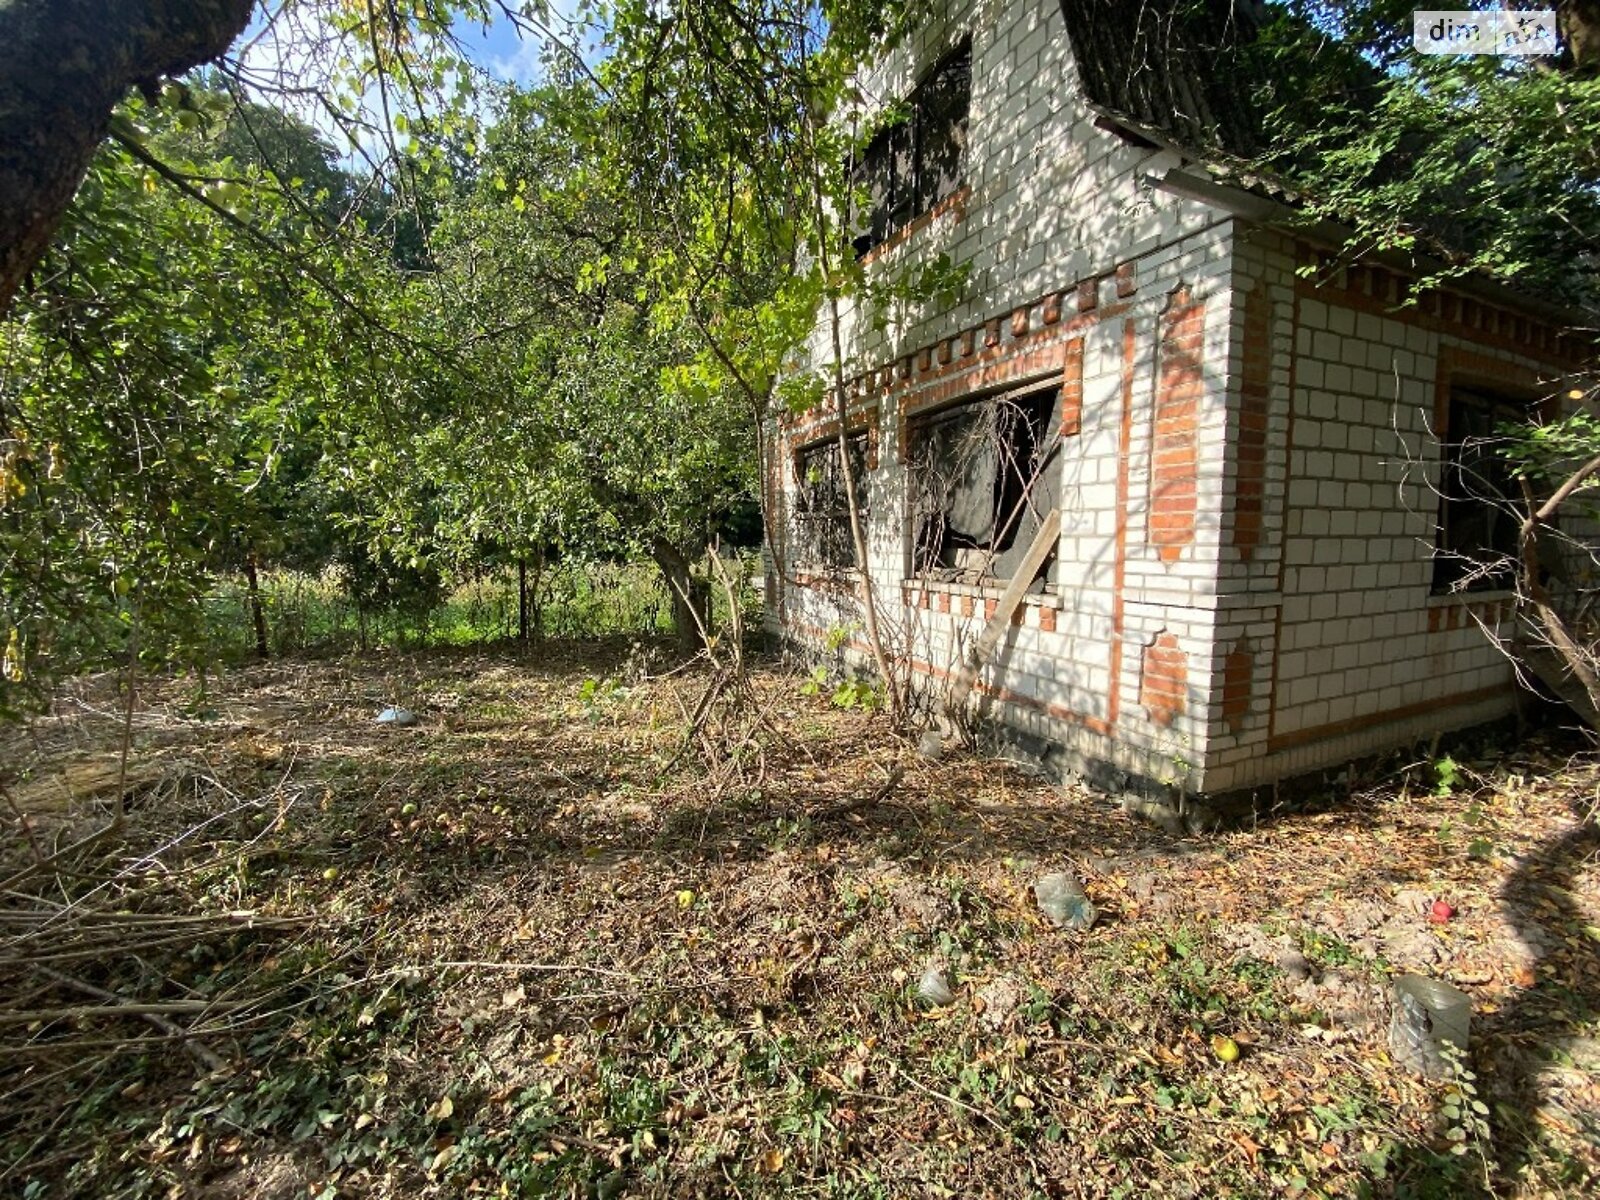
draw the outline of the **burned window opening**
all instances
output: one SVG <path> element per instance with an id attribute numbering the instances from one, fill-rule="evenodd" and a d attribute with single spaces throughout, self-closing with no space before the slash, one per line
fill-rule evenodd
<path id="1" fill-rule="evenodd" d="M 878 132 L 850 166 L 852 246 L 858 259 L 963 186 L 971 84 L 971 42 L 969 37 L 946 55 L 907 100 L 908 115 L 897 123 Z M 862 194 L 868 199 L 865 207 L 860 204 Z"/>
<path id="2" fill-rule="evenodd" d="M 1504 440 L 1497 432 L 1497 426 L 1526 419 L 1526 413 L 1504 398 L 1468 390 L 1456 390 L 1450 396 L 1440 481 L 1437 537 L 1432 586 L 1434 594 L 1503 589 L 1513 586 L 1520 522 L 1513 500 L 1518 493 L 1511 467 L 1501 452 Z"/>
<path id="3" fill-rule="evenodd" d="M 799 450 L 795 456 L 799 485 L 795 510 L 797 563 L 830 571 L 860 568 L 850 518 L 849 500 L 845 486 L 837 438 L 830 438 Z M 846 444 L 860 518 L 865 523 L 869 510 L 868 433 L 864 430 L 847 435 Z"/>
<path id="4" fill-rule="evenodd" d="M 1053 448 L 1048 434 L 1059 418 L 1061 388 L 1054 386 L 1023 394 L 1002 396 L 968 403 L 914 420 L 908 427 L 913 530 L 912 573 L 946 581 L 975 583 L 1010 579 L 1032 541 L 1043 514 L 1057 503 L 1055 479 L 1046 468 Z M 1055 568 L 1054 560 L 1035 583 L 1041 588 Z"/>

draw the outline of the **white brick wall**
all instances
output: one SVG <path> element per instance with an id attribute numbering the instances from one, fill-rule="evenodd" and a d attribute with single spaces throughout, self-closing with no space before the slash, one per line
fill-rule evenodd
<path id="1" fill-rule="evenodd" d="M 1083 340 L 1082 425 L 1053 462 L 1063 519 L 1053 595 L 1030 600 L 979 679 L 989 713 L 1081 756 L 1198 793 L 1247 788 L 1508 710 L 1511 671 L 1475 622 L 1461 617 L 1459 600 L 1429 594 L 1438 451 L 1430 430 L 1441 367 L 1457 345 L 1533 368 L 1536 359 L 1484 348 L 1424 323 L 1351 301 L 1342 284 L 1314 291 L 1296 275 L 1296 248 L 1288 236 L 1236 225 L 1226 213 L 1140 183 L 1178 163 L 1171 153 L 1136 148 L 1096 126 L 1080 96 L 1058 7 L 1053 1 L 948 0 L 867 79 L 866 93 L 883 101 L 899 95 L 964 32 L 972 33 L 974 59 L 965 216 L 947 213 L 875 256 L 866 270 L 883 280 L 943 253 L 971 267 L 966 291 L 954 306 L 880 315 L 850 308 L 844 315 L 845 377 L 876 371 L 965 332 L 1001 317 L 1003 345 L 1029 345 L 1010 331 L 1012 312 L 1061 292 L 1061 327 Z M 870 565 L 888 650 L 931 692 L 957 668 L 984 625 L 984 593 L 945 586 L 902 600 L 911 552 L 898 404 L 923 384 L 917 372 L 886 389 L 874 373 L 879 460 L 870 482 Z M 1178 287 L 1205 304 L 1196 443 L 1198 474 L 1193 538 L 1173 557 L 1152 543 L 1152 458 L 1163 315 Z M 802 640 L 862 620 L 859 600 L 844 589 L 786 588 L 786 633 Z M 1169 636 L 1187 662 L 1186 695 L 1169 725 L 1154 721 L 1140 698 L 1146 648 Z M 1246 357 L 1265 378 L 1265 451 L 1252 467 L 1239 447 Z M 1259 482 L 1259 525 L 1244 554 L 1239 496 Z M 833 332 L 820 320 L 810 347 L 812 369 L 824 369 Z M 1250 345 L 1246 309 L 1266 322 L 1264 358 Z M 1075 288 L 1087 279 L 1097 288 L 1092 312 L 1079 315 Z M 1112 274 L 1131 267 L 1137 289 L 1123 295 Z M 1036 304 L 1027 329 L 1049 334 Z M 806 438 L 794 432 L 779 441 L 785 454 Z M 794 483 L 784 464 L 784 504 Z"/>

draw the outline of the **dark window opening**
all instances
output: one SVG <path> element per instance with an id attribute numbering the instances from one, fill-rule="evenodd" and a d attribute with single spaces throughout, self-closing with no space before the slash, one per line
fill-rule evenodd
<path id="1" fill-rule="evenodd" d="M 1046 469 L 1053 449 L 1048 434 L 1058 420 L 1060 388 L 1051 387 L 1034 392 L 973 402 L 912 421 L 908 428 L 913 530 L 913 572 L 947 580 L 970 582 L 1010 579 L 1033 540 L 1043 514 L 1057 503 L 1056 475 Z"/>
<path id="2" fill-rule="evenodd" d="M 1496 432 L 1498 426 L 1525 418 L 1525 414 L 1509 401 L 1466 390 L 1451 394 L 1442 463 L 1436 553 L 1434 557 L 1433 592 L 1438 593 L 1506 588 L 1513 585 L 1520 523 L 1514 503 L 1520 490 L 1502 453 L 1503 439 Z"/>
<path id="3" fill-rule="evenodd" d="M 851 228 L 853 249 L 859 258 L 963 186 L 971 83 L 971 41 L 965 38 L 908 97 L 906 118 L 880 131 L 852 163 L 849 174 L 852 196 Z"/>
<path id="4" fill-rule="evenodd" d="M 837 440 L 832 438 L 800 450 L 797 455 L 799 486 L 795 510 L 797 562 L 833 570 L 859 567 Z M 868 501 L 867 432 L 863 431 L 848 435 L 846 445 L 859 516 L 864 523 L 869 513 Z"/>

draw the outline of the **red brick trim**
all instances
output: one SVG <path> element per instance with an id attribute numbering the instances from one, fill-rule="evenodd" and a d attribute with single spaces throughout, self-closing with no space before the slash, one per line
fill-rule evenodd
<path id="1" fill-rule="evenodd" d="M 807 568 L 795 568 L 791 573 L 791 582 L 798 588 L 833 594 L 856 595 L 860 578 L 860 572 L 853 568 L 841 568 L 830 570 L 819 570 Z"/>
<path id="2" fill-rule="evenodd" d="M 1084 337 L 1075 337 L 1066 344 L 1062 385 L 1060 434 L 1064 437 L 1077 436 L 1081 431 L 1084 378 Z"/>
<path id="3" fill-rule="evenodd" d="M 1396 307 L 1413 292 L 1415 280 L 1383 267 L 1362 265 L 1338 266 L 1336 256 L 1303 243 L 1298 247 L 1300 260 L 1316 267 L 1322 279 L 1301 277 L 1295 286 L 1299 296 L 1339 305 L 1444 334 L 1452 334 L 1479 344 L 1511 350 L 1525 356 L 1571 367 L 1593 360 L 1598 348 L 1593 336 L 1563 329 L 1556 324 L 1516 312 L 1511 307 L 1491 304 L 1450 291 L 1433 290 L 1420 296 L 1416 304 L 1403 308 Z"/>
<path id="4" fill-rule="evenodd" d="M 1482 688 L 1442 699 L 1421 701 L 1381 712 L 1359 716 L 1321 726 L 1272 737 L 1268 743 L 1268 752 L 1274 752 L 1357 732 L 1379 725 L 1443 709 L 1459 707 L 1506 694 L 1513 686 L 1509 681 L 1504 685 Z"/>
<path id="5" fill-rule="evenodd" d="M 1428 629 L 1429 633 L 1446 632 L 1481 624 L 1497 626 L 1515 614 L 1515 601 L 1512 597 L 1498 596 L 1486 598 L 1474 597 L 1470 594 L 1453 594 L 1444 596 L 1430 596 L 1428 608 Z"/>
<path id="6" fill-rule="evenodd" d="M 1205 301 L 1193 299 L 1185 285 L 1174 291 L 1161 322 L 1152 447 L 1149 540 L 1165 563 L 1177 562 L 1184 548 L 1192 543 L 1196 531 L 1199 409 L 1204 390 L 1203 367 Z"/>
<path id="7" fill-rule="evenodd" d="M 1188 680 L 1188 658 L 1174 634 L 1162 630 L 1145 648 L 1142 658 L 1139 698 L 1152 723 L 1163 728 L 1170 727 L 1175 718 L 1186 711 Z"/>
<path id="8" fill-rule="evenodd" d="M 901 581 L 901 602 L 907 608 L 919 608 L 933 613 L 950 614 L 957 610 L 956 601 L 965 599 L 971 603 L 975 611 L 977 600 L 983 601 L 985 617 L 991 615 L 998 596 L 1004 589 L 999 586 L 974 591 L 970 586 L 912 577 Z M 1056 624 L 1055 614 L 1061 603 L 1061 598 L 1053 593 L 1025 595 L 1014 611 L 1011 624 L 1054 631 Z M 1044 619 L 1049 613 L 1048 624 Z"/>
<path id="9" fill-rule="evenodd" d="M 937 203 L 925 213 L 909 222 L 859 258 L 862 267 L 872 263 L 915 235 L 948 212 L 955 212 L 955 224 L 965 220 L 971 193 L 970 185 L 964 185 Z"/>
<path id="10" fill-rule="evenodd" d="M 1064 376 L 1069 344 L 1102 317 L 1110 318 L 1127 310 L 1125 304 L 1035 329 L 1025 335 L 989 347 L 971 357 L 929 371 L 907 388 L 893 388 L 887 401 L 897 405 L 898 436 L 898 461 L 905 464 L 909 448 L 907 419 L 923 411 L 1035 378 L 1046 385 L 1051 375 Z"/>
<path id="11" fill-rule="evenodd" d="M 1061 312 L 1066 292 L 1052 291 L 1003 315 L 991 317 L 980 324 L 870 368 L 846 382 L 846 390 L 853 403 L 877 403 L 897 397 L 902 404 L 923 408 L 993 384 L 1009 382 L 1018 372 L 1000 373 L 984 370 L 1024 349 L 1058 344 L 1098 323 L 1124 314 L 1130 305 L 1125 301 L 1078 313 L 1067 320 Z M 779 435 L 790 436 L 795 428 L 814 424 L 819 418 L 815 408 L 800 414 L 779 414 Z M 952 387 L 951 377 L 969 371 L 983 372 Z M 1096 284 L 1103 275 L 1084 282 Z M 1011 330 L 1009 345 L 1006 330 L 1009 323 Z"/>
<path id="12" fill-rule="evenodd" d="M 1120 711 L 1120 680 L 1123 651 L 1124 595 L 1129 505 L 1129 449 L 1131 441 L 1134 401 L 1133 394 L 1136 351 L 1136 322 L 1130 319 L 1124 321 L 1122 354 L 1121 407 L 1116 494 L 1115 535 L 1113 573 L 1112 625 L 1109 671 L 1108 724 L 1115 727 Z"/>
<path id="13" fill-rule="evenodd" d="M 780 430 L 779 439 L 787 444 L 792 475 L 795 482 L 800 482 L 799 457 L 804 450 L 821 442 L 837 438 L 839 430 L 839 419 L 836 414 L 827 417 L 815 418 L 786 430 Z M 846 435 L 867 432 L 867 465 L 869 470 L 875 470 L 878 465 L 879 445 L 880 409 L 877 403 L 847 413 L 845 428 Z"/>
<path id="14" fill-rule="evenodd" d="M 1241 637 L 1224 659 L 1221 705 L 1223 719 L 1231 732 L 1237 734 L 1241 729 L 1248 715 L 1253 687 L 1254 654 L 1252 645 L 1247 638 Z"/>
<path id="15" fill-rule="evenodd" d="M 1447 439 L 1450 391 L 1458 383 L 1476 384 L 1508 392 L 1529 403 L 1546 402 L 1545 416 L 1554 416 L 1554 405 L 1541 393 L 1539 372 L 1528 365 L 1483 354 L 1475 350 L 1453 345 L 1440 346 L 1437 363 L 1434 415 L 1434 432 L 1438 441 L 1443 442 Z"/>

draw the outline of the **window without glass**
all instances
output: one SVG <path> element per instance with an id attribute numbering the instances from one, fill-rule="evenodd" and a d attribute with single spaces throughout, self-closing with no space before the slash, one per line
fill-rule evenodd
<path id="1" fill-rule="evenodd" d="M 1053 387 L 977 401 L 913 420 L 907 427 L 912 503 L 914 572 L 946 580 L 976 582 L 986 579 L 1009 579 L 1030 545 L 1044 513 L 1057 503 L 1056 475 L 1046 469 L 1053 450 L 1048 434 L 1059 418 L 1060 388 Z"/>
<path id="2" fill-rule="evenodd" d="M 1476 392 L 1458 389 L 1450 398 L 1441 477 L 1437 547 L 1434 563 L 1433 590 L 1438 593 L 1460 590 L 1483 590 L 1511 586 L 1520 524 L 1510 500 L 1519 494 L 1509 466 L 1500 453 L 1503 441 L 1496 433 L 1497 426 L 1525 417 L 1510 401 Z"/>
<path id="3" fill-rule="evenodd" d="M 879 132 L 851 165 L 850 180 L 855 204 L 866 203 L 852 212 L 853 246 L 858 257 L 885 241 L 888 237 L 959 189 L 963 185 L 971 82 L 971 44 L 968 38 L 947 54 L 907 100 L 905 118 Z"/>
<path id="4" fill-rule="evenodd" d="M 797 561 L 804 565 L 831 569 L 858 568 L 847 497 L 837 440 L 832 438 L 800 450 L 797 455 L 799 486 L 795 513 Z M 864 523 L 868 514 L 867 433 L 863 431 L 847 436 L 848 458 L 860 516 Z"/>

